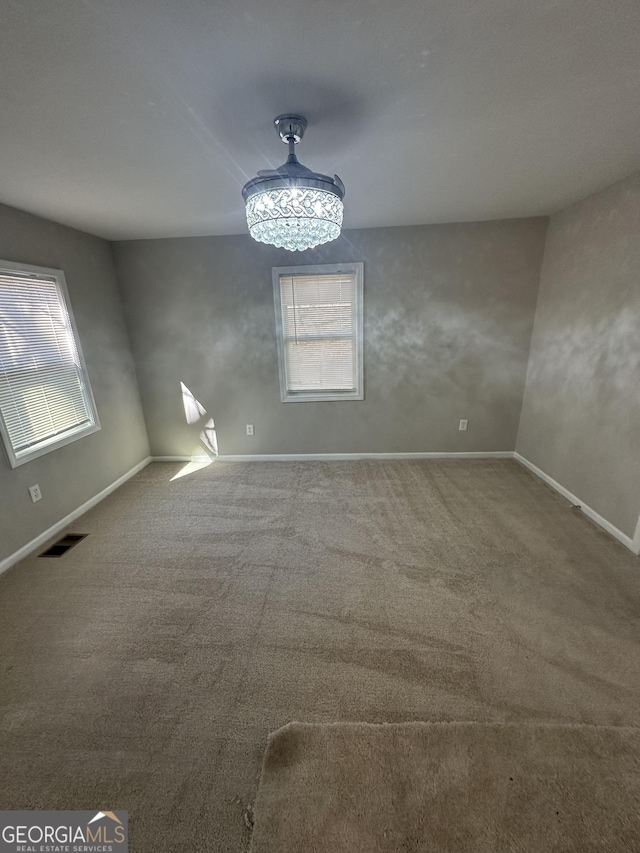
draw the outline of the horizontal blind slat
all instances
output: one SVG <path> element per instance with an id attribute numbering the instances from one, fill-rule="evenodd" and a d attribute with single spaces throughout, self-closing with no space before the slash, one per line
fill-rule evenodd
<path id="1" fill-rule="evenodd" d="M 356 281 L 355 274 L 281 275 L 280 282 L 282 328 L 287 391 L 343 391 L 355 389 L 357 352 L 356 347 L 357 326 Z"/>

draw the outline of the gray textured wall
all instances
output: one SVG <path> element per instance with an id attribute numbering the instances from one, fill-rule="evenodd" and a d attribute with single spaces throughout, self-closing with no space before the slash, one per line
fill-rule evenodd
<path id="1" fill-rule="evenodd" d="M 148 455 L 148 445 L 128 338 L 115 277 L 111 248 L 106 241 L 0 205 L 0 259 L 63 269 L 66 277 L 70 299 L 101 423 L 101 430 L 14 469 L 10 468 L 4 450 L 0 448 L 0 560 L 14 552 L 106 487 Z M 31 504 L 28 486 L 38 482 L 44 497 L 38 504 Z"/>
<path id="2" fill-rule="evenodd" d="M 549 226 L 517 450 L 629 536 L 633 536 L 640 509 L 640 173 L 551 217 Z"/>
<path id="3" fill-rule="evenodd" d="M 546 218 L 494 222 L 348 231 L 339 240 L 304 254 L 292 254 L 256 243 L 247 236 L 120 242 L 113 247 L 127 315 L 151 447 L 154 455 L 189 455 L 197 444 L 198 429 L 186 426 L 179 386 L 184 381 L 217 422 L 221 454 L 278 453 L 446 451 L 508 451 L 515 447 L 546 226 Z M 273 265 L 364 261 L 364 345 L 365 401 L 280 403 L 271 273 Z M 458 419 L 469 418 L 469 432 L 458 432 Z M 255 424 L 255 438 L 245 436 L 245 424 Z"/>

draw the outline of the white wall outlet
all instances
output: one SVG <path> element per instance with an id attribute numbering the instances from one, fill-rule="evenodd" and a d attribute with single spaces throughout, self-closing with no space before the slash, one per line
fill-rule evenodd
<path id="1" fill-rule="evenodd" d="M 459 422 L 459 431 L 467 431 L 468 427 L 468 420 L 466 419 L 461 419 Z"/>
<path id="2" fill-rule="evenodd" d="M 254 436 L 254 425 L 252 424 L 247 424 L 246 427 L 246 432 L 247 436 Z"/>
<path id="3" fill-rule="evenodd" d="M 36 484 L 28 488 L 33 503 L 34 503 L 42 499 L 42 494 L 39 486 L 40 485 Z"/>

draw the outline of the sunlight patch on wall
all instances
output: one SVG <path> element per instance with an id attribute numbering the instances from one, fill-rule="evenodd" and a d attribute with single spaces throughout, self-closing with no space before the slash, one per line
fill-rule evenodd
<path id="1" fill-rule="evenodd" d="M 211 418 L 205 425 L 203 430 L 200 434 L 200 439 L 207 450 L 215 456 L 219 455 L 217 435 L 213 418 Z"/>
<path id="2" fill-rule="evenodd" d="M 195 446 L 191 455 L 191 461 L 184 466 L 178 473 L 171 478 L 172 481 L 193 473 L 211 464 L 218 455 L 218 442 L 214 419 L 210 417 L 203 426 L 199 435 L 200 444 Z M 180 386 L 186 422 L 190 427 L 203 421 L 207 416 L 206 409 L 184 383 L 180 381 Z"/>
<path id="3" fill-rule="evenodd" d="M 206 415 L 206 411 L 202 405 L 185 384 L 180 382 L 183 404 L 187 423 L 191 425 L 195 423 Z"/>

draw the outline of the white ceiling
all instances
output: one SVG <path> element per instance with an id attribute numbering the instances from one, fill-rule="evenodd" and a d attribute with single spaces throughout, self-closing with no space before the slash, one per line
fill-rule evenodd
<path id="1" fill-rule="evenodd" d="M 240 188 L 257 170 L 281 164 L 287 155 L 271 123 L 276 114 L 293 110 L 308 116 L 309 130 L 297 153 L 302 162 L 317 171 L 339 174 L 347 186 L 345 226 L 364 227 L 514 217 L 550 213 L 640 169 L 640 0 L 0 0 L 0 201 L 111 239 L 241 233 L 246 231 Z"/>

